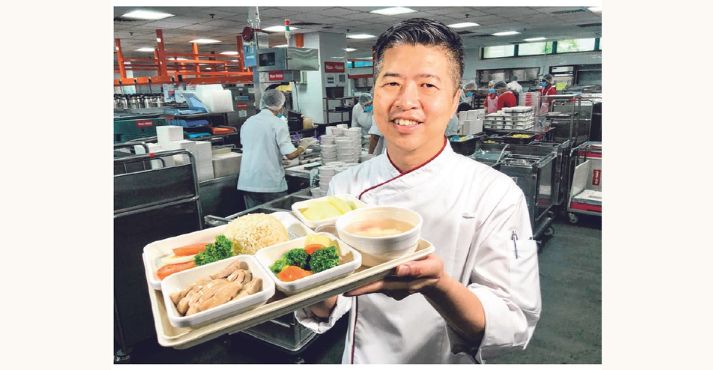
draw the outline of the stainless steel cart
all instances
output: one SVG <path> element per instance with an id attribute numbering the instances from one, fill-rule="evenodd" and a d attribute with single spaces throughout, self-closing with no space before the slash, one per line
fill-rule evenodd
<path id="1" fill-rule="evenodd" d="M 578 218 L 577 214 L 583 214 L 597 216 L 601 216 L 602 212 L 602 146 L 601 142 L 588 141 L 580 145 L 574 150 L 575 154 L 574 160 L 575 168 L 572 179 L 572 183 L 571 190 L 568 197 L 567 209 L 569 221 L 574 224 L 578 222 Z"/>

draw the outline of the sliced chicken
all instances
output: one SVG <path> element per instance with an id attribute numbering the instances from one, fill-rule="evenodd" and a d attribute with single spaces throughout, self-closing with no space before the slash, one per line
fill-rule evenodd
<path id="1" fill-rule="evenodd" d="M 212 297 L 198 304 L 198 312 L 204 311 L 213 307 L 220 305 L 229 301 L 241 290 L 242 284 L 238 282 L 232 282 L 220 285 Z"/>
<path id="2" fill-rule="evenodd" d="M 243 286 L 244 285 L 250 282 L 250 280 L 251 282 L 253 277 L 251 272 L 248 270 L 243 270 L 245 271 L 245 275 L 242 281 Z"/>
<path id="3" fill-rule="evenodd" d="M 254 294 L 262 290 L 262 280 L 259 278 L 257 278 L 252 280 L 244 286 L 242 290 L 232 299 L 236 300 L 246 296 Z"/>
<path id="4" fill-rule="evenodd" d="M 219 272 L 210 276 L 213 279 L 220 279 L 225 278 L 232 274 L 235 271 L 241 268 L 241 261 L 234 261 L 222 270 Z"/>
<path id="5" fill-rule="evenodd" d="M 186 296 L 189 291 L 189 289 L 183 289 L 183 290 L 175 292 L 171 294 L 170 293 L 170 298 L 174 305 L 177 305 L 180 301 L 182 299 Z"/>
<path id="6" fill-rule="evenodd" d="M 241 283 L 242 283 L 245 275 L 245 270 L 239 269 L 237 270 L 236 270 L 227 277 L 227 280 L 232 282 L 233 281 L 237 281 Z"/>

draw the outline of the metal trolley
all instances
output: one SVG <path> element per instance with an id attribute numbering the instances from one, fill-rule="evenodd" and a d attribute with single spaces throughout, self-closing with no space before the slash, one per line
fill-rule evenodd
<path id="1" fill-rule="evenodd" d="M 114 311 L 115 362 L 128 362 L 132 347 L 155 336 L 142 256 L 143 247 L 150 242 L 183 233 L 202 229 L 202 214 L 197 183 L 194 157 L 186 150 L 176 150 L 147 155 L 136 155 L 133 146 L 142 144 L 121 144 L 114 148 Z M 184 164 L 166 167 L 168 157 L 185 156 Z"/>
<path id="2" fill-rule="evenodd" d="M 569 222 L 574 224 L 579 221 L 578 214 L 601 216 L 602 212 L 602 146 L 601 142 L 588 141 L 581 144 L 574 150 L 575 154 L 575 167 L 572 179 L 572 184 L 568 198 L 567 209 Z"/>
<path id="3" fill-rule="evenodd" d="M 300 355 L 312 343 L 318 338 L 317 334 L 298 323 L 295 316 L 291 313 L 250 328 L 241 333 L 267 343 L 295 357 L 295 362 L 302 362 Z M 312 198 L 309 189 L 303 189 L 266 203 L 226 217 L 220 217 L 212 215 L 205 216 L 204 220 L 207 226 L 212 227 L 225 224 L 243 215 L 255 213 L 268 213 L 290 211 L 292 204 Z"/>

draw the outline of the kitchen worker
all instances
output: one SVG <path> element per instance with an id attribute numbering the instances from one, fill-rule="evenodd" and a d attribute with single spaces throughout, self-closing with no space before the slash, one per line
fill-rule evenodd
<path id="1" fill-rule="evenodd" d="M 458 112 L 462 111 L 473 110 L 473 98 L 476 89 L 476 85 L 474 81 L 470 81 L 463 86 L 461 93 L 461 102 L 457 109 Z"/>
<path id="2" fill-rule="evenodd" d="M 308 147 L 317 141 L 313 138 L 304 138 L 299 142 L 299 146 L 295 148 L 291 141 L 287 124 L 277 116 L 282 113 L 285 100 L 285 96 L 281 91 L 273 89 L 264 91 L 261 100 L 261 112 L 247 119 L 240 129 L 240 139 L 242 147 L 242 157 L 238 180 L 237 189 L 243 192 L 243 197 L 247 209 L 281 197 L 287 195 L 287 186 L 282 160 L 283 155 L 290 159 L 296 158 L 305 151 Z"/>
<path id="3" fill-rule="evenodd" d="M 556 87 L 553 84 L 553 76 L 550 74 L 545 74 L 541 80 L 539 92 L 540 92 L 541 99 L 540 113 L 545 114 L 549 111 L 550 99 L 545 97 L 551 95 L 556 95 L 557 93 Z"/>
<path id="4" fill-rule="evenodd" d="M 497 112 L 498 108 L 498 97 L 497 92 L 494 86 L 495 84 L 492 80 L 492 86 L 489 82 L 488 94 L 485 99 L 484 104 L 485 113 L 488 114 Z"/>
<path id="5" fill-rule="evenodd" d="M 516 75 L 512 75 L 511 80 L 511 81 L 507 83 L 507 88 L 514 93 L 517 100 L 519 102 L 523 91 L 523 87 L 518 83 L 518 78 Z"/>
<path id="6" fill-rule="evenodd" d="M 507 89 L 507 84 L 503 81 L 499 81 L 493 86 L 496 90 L 497 98 L 497 110 L 501 110 L 503 108 L 508 108 L 517 106 L 517 99 L 514 93 Z"/>
<path id="7" fill-rule="evenodd" d="M 351 127 L 360 127 L 362 131 L 362 136 L 368 135 L 369 129 L 372 125 L 372 113 L 373 107 L 371 94 L 366 93 L 359 96 L 357 104 L 353 107 L 352 112 L 352 116 Z"/>
<path id="8" fill-rule="evenodd" d="M 508 176 L 469 158 L 455 153 L 444 136 L 445 129 L 459 102 L 458 82 L 463 72 L 463 51 L 460 36 L 442 23 L 418 17 L 400 22 L 381 34 L 375 44 L 374 122 L 386 139 L 385 153 L 333 176 L 328 194 L 352 194 L 367 204 L 406 207 L 419 213 L 423 218 L 421 237 L 434 245 L 436 251 L 425 258 L 396 266 L 391 276 L 297 311 L 296 316 L 300 323 L 319 333 L 326 332 L 342 315 L 349 314 L 349 324 L 342 361 L 348 363 L 481 363 L 502 352 L 524 349 L 532 337 L 541 309 L 536 241 L 531 240 L 532 233 L 526 201 L 522 191 Z"/>

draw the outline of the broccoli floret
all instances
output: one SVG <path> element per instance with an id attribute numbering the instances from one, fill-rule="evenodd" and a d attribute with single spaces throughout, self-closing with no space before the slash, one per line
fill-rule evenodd
<path id="1" fill-rule="evenodd" d="M 310 255 L 306 253 L 305 249 L 299 248 L 295 248 L 290 250 L 284 255 L 286 262 L 290 265 L 297 266 L 303 269 L 309 269 L 309 261 Z"/>
<path id="2" fill-rule="evenodd" d="M 205 250 L 194 257 L 195 265 L 203 265 L 230 257 L 234 255 L 233 253 L 232 242 L 228 238 L 223 235 L 218 235 L 216 238 L 214 243 L 207 244 Z"/>
<path id="3" fill-rule="evenodd" d="M 274 262 L 270 267 L 271 271 L 277 274 L 281 272 L 283 268 L 289 265 L 287 262 L 286 258 L 284 256 Z"/>
<path id="4" fill-rule="evenodd" d="M 329 247 L 320 249 L 316 251 L 311 255 L 310 262 L 310 267 L 313 273 L 317 273 L 331 268 L 339 265 L 339 256 L 337 250 L 335 246 L 331 246 Z"/>

